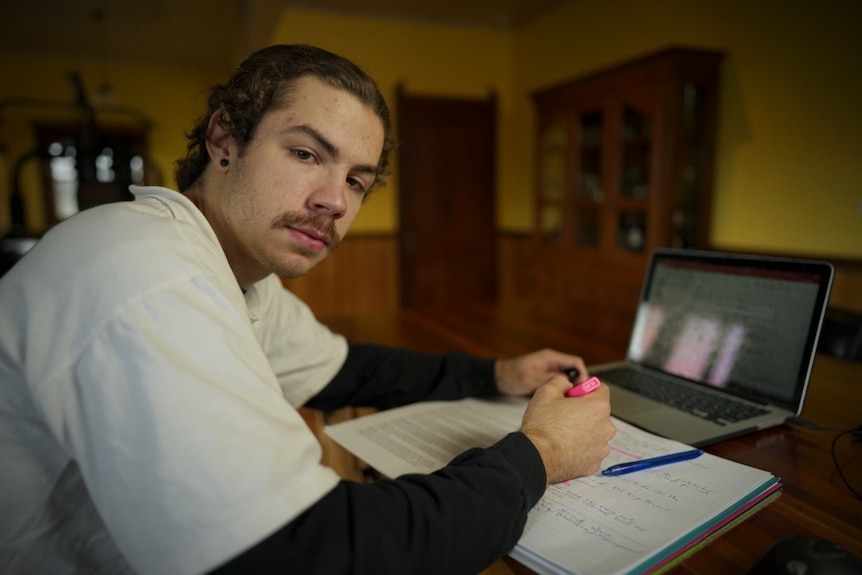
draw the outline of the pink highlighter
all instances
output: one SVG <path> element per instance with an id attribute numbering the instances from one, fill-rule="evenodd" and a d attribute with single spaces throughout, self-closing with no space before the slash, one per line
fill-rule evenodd
<path id="1" fill-rule="evenodd" d="M 579 397 L 588 394 L 598 388 L 601 384 L 600 380 L 595 375 L 585 381 L 573 387 L 565 393 L 565 397 Z"/>

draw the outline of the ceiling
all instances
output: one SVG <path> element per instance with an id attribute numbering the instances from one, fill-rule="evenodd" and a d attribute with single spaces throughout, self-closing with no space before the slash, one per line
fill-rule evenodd
<path id="1" fill-rule="evenodd" d="M 347 14 L 506 30 L 515 28 L 541 13 L 568 0 L 5 0 L 0 3 L 0 51 L 20 54 L 90 58 L 147 64 L 217 66 L 231 64 L 238 56 L 267 43 L 283 9 L 292 6 Z"/>

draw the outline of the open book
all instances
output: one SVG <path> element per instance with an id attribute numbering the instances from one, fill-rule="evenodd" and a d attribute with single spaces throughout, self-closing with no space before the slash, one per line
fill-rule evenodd
<path id="1" fill-rule="evenodd" d="M 550 486 L 529 515 L 523 535 L 510 555 L 540 573 L 591 575 L 598 574 L 648 573 L 666 569 L 695 549 L 697 545 L 756 510 L 779 494 L 780 479 L 766 472 L 705 453 L 699 458 L 624 475 L 607 477 L 597 474 Z M 527 400 L 499 399 L 466 399 L 457 401 L 416 403 L 326 427 L 326 434 L 381 473 L 391 478 L 407 473 L 430 473 L 446 465 L 453 457 L 472 447 L 487 447 L 519 427 Z M 688 446 L 643 431 L 618 420 L 614 420 L 618 430 L 602 468 L 618 463 L 688 450 Z"/>

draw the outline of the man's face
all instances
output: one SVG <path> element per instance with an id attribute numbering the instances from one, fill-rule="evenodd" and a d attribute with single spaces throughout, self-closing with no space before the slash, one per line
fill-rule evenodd
<path id="1" fill-rule="evenodd" d="M 296 82 L 289 107 L 265 113 L 243 156 L 232 160 L 226 176 L 226 186 L 218 209 L 208 214 L 240 284 L 244 287 L 272 273 L 285 277 L 297 277 L 306 273 L 334 249 L 355 220 L 366 192 L 376 180 L 376 169 L 384 143 L 383 124 L 374 111 L 347 92 L 333 88 L 314 78 L 306 77 Z"/>

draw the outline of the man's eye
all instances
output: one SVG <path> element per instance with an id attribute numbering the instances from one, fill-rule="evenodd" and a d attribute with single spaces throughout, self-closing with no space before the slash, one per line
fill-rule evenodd
<path id="1" fill-rule="evenodd" d="M 297 149 L 292 151 L 295 156 L 299 159 L 303 161 L 308 161 L 313 159 L 313 155 L 310 151 L 299 149 Z"/>
<path id="2" fill-rule="evenodd" d="M 366 193 L 367 187 L 364 182 L 356 178 L 352 178 L 348 177 L 346 181 L 347 181 L 348 185 L 354 189 L 363 193 Z"/>

